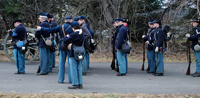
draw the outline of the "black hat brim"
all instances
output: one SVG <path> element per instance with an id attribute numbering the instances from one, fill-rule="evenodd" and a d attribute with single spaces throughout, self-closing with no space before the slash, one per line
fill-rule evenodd
<path id="1" fill-rule="evenodd" d="M 19 19 L 15 19 L 13 22 L 13 26 L 15 22 L 21 22 L 21 20 Z"/>

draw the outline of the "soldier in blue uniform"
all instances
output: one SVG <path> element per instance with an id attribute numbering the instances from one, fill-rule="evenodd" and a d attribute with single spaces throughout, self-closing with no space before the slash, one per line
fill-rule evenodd
<path id="1" fill-rule="evenodd" d="M 58 79 L 58 83 L 64 83 L 65 75 L 65 64 L 67 54 L 68 56 L 68 82 L 71 83 L 72 83 L 71 76 L 70 68 L 69 55 L 69 51 L 65 51 L 61 46 L 62 46 L 63 38 L 68 35 L 72 33 L 73 33 L 73 31 L 71 27 L 72 20 L 72 16 L 71 15 L 67 15 L 69 16 L 66 16 L 65 20 L 65 24 L 64 25 L 60 25 L 56 27 L 49 29 L 50 28 L 37 27 L 38 30 L 44 31 L 50 33 L 54 33 L 59 32 L 60 37 L 61 37 L 59 45 L 59 70 L 58 74 L 59 78 Z"/>
<path id="2" fill-rule="evenodd" d="M 123 23 L 126 28 L 128 33 L 127 34 L 128 40 L 130 37 L 129 38 L 130 33 L 130 30 L 128 26 L 129 23 L 130 25 L 130 21 L 126 18 L 123 18 L 123 22 L 125 23 Z M 126 61 L 126 74 L 128 71 L 128 65 L 127 54 L 125 54 L 126 59 L 125 57 Z"/>
<path id="3" fill-rule="evenodd" d="M 115 19 L 113 23 L 116 23 L 116 27 L 115 34 L 114 32 L 115 37 L 117 37 L 119 30 L 121 26 L 118 25 L 118 19 Z M 117 56 L 117 50 L 116 50 L 115 55 L 116 53 L 115 57 L 116 55 L 116 67 L 115 71 L 118 72 L 119 72 L 119 68 Z M 115 49 L 116 49 L 118 48 L 116 47 L 117 45 L 117 40 L 115 40 Z"/>
<path id="4" fill-rule="evenodd" d="M 118 33 L 117 36 L 116 40 L 118 41 L 116 43 L 117 57 L 119 68 L 119 74 L 118 72 L 117 76 L 122 76 L 126 75 L 126 58 L 128 58 L 124 56 L 127 56 L 125 52 L 124 54 L 121 50 L 121 45 L 126 41 L 128 37 L 127 38 L 128 33 L 127 35 L 128 31 L 127 33 L 127 28 L 125 27 L 123 23 L 123 19 L 122 18 L 118 18 L 117 20 L 119 27 L 120 28 Z"/>
<path id="5" fill-rule="evenodd" d="M 192 49 L 193 49 L 195 54 L 196 68 L 196 72 L 192 74 L 191 75 L 191 76 L 196 77 L 200 77 L 200 51 L 197 49 L 193 47 L 198 44 L 198 42 L 200 34 L 200 19 L 195 19 L 190 22 L 192 22 L 193 30 L 193 36 L 189 35 L 191 34 L 186 34 L 186 36 L 191 42 L 192 40 Z"/>
<path id="6" fill-rule="evenodd" d="M 55 22 L 52 14 L 48 14 L 48 21 L 50 25 L 50 28 L 53 28 L 57 26 L 56 22 Z M 52 68 L 49 69 L 55 68 L 55 52 L 52 52 L 53 59 L 53 63 Z M 55 34 L 51 34 L 53 35 L 53 39 L 52 39 L 54 43 L 55 44 L 56 44 L 55 39 Z"/>
<path id="7" fill-rule="evenodd" d="M 114 46 L 112 45 L 113 47 L 112 46 L 113 50 L 113 56 L 116 56 L 112 58 L 115 58 L 116 64 L 115 62 L 116 66 L 115 64 L 115 69 L 112 70 L 116 70 L 114 71 L 119 72 L 117 59 L 117 55 L 115 54 L 117 54 L 116 49 L 116 44 L 115 46 L 116 41 L 116 37 L 118 32 L 118 25 L 116 21 L 116 20 L 115 18 L 112 22 L 112 24 L 114 28 L 112 30 L 112 40 L 111 44 L 113 44 L 114 44 Z"/>
<path id="8" fill-rule="evenodd" d="M 149 19 L 148 22 L 148 26 L 149 24 L 150 29 L 147 34 L 147 35 L 148 36 L 144 35 L 141 37 L 146 41 L 147 53 L 148 64 L 150 69 L 150 70 L 146 72 L 148 73 L 153 73 L 155 68 L 155 62 L 153 58 L 154 57 L 153 54 L 153 50 L 154 52 L 153 48 L 154 34 L 154 26 L 152 22 L 155 21 L 153 19 Z"/>
<path id="9" fill-rule="evenodd" d="M 88 28 L 86 23 L 83 21 L 82 21 L 80 17 L 76 17 L 75 16 L 74 21 L 77 21 L 80 25 L 84 35 L 85 39 L 85 41 L 89 41 L 87 40 L 91 39 L 91 34 Z M 82 59 L 83 71 L 83 75 L 86 75 L 87 73 L 88 63 L 87 63 L 89 58 L 88 55 L 86 55 L 85 56 L 83 61 Z M 87 54 L 87 52 L 86 50 L 86 54 Z"/>
<path id="10" fill-rule="evenodd" d="M 82 24 L 86 25 L 87 29 L 90 31 L 91 37 L 92 39 L 94 37 L 94 33 L 89 26 L 88 23 L 87 19 L 83 16 L 81 14 L 80 19 L 82 22 Z M 87 64 L 87 68 L 89 68 L 90 61 L 90 57 L 88 52 L 86 50 L 86 58 Z"/>
<path id="11" fill-rule="evenodd" d="M 161 24 L 161 20 L 156 20 L 152 23 L 154 23 L 155 30 L 154 35 L 154 41 L 155 41 L 154 45 L 155 51 L 154 49 L 155 53 L 155 59 L 156 63 L 155 61 L 157 68 L 156 73 L 153 73 L 153 75 L 158 76 L 163 76 L 164 70 L 164 62 L 163 58 L 164 54 L 165 51 L 167 46 L 166 47 L 166 43 L 164 39 L 165 37 L 164 31 L 162 29 Z"/>
<path id="12" fill-rule="evenodd" d="M 10 30 L 8 30 L 9 34 L 13 39 L 12 41 L 13 43 L 13 49 L 15 50 L 13 50 L 15 62 L 16 62 L 17 72 L 14 74 L 25 74 L 25 52 L 19 52 L 19 47 L 21 47 L 25 44 L 27 43 L 26 36 L 27 38 L 26 31 L 26 30 L 22 24 L 20 22 L 22 21 L 19 19 L 15 19 L 13 22 L 14 27 L 16 27 L 14 32 L 13 32 Z M 18 42 L 20 41 L 23 41 L 23 43 Z"/>
<path id="13" fill-rule="evenodd" d="M 74 45 L 79 45 L 80 46 L 82 45 L 84 40 L 84 36 L 79 24 L 77 21 L 73 21 L 71 25 L 74 32 L 75 33 L 72 33 L 67 37 L 64 38 L 64 42 L 66 45 L 70 45 L 68 44 L 73 43 L 73 45 L 72 44 L 69 55 L 70 66 L 72 78 L 72 86 L 67 87 L 70 89 L 81 89 L 83 88 L 82 77 L 82 66 L 81 61 L 75 60 L 74 55 L 74 53 L 73 46 Z"/>
<path id="14" fill-rule="evenodd" d="M 48 57 L 49 59 L 48 54 L 50 50 L 47 48 L 43 38 L 45 38 L 45 39 L 51 36 L 50 35 L 50 34 L 46 32 L 38 31 L 37 32 L 36 30 L 35 35 L 39 41 L 38 43 L 40 54 L 40 70 L 41 70 L 39 74 L 37 75 L 47 75 L 48 73 L 48 68 L 49 64 L 48 59 Z M 42 12 L 40 13 L 38 18 L 41 23 L 39 26 L 42 27 L 50 28 L 48 27 L 50 27 L 48 21 L 47 22 L 48 17 L 46 16 L 49 14 Z"/>

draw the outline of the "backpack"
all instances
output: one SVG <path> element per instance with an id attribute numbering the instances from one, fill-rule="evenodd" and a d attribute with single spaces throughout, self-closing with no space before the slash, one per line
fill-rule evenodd
<path id="1" fill-rule="evenodd" d="M 168 36 L 167 38 L 167 34 L 170 30 L 171 29 L 169 25 L 165 25 L 163 26 L 164 36 L 165 34 L 164 38 L 165 36 L 164 41 L 169 41 L 171 39 L 172 35 L 171 33 L 169 38 Z"/>
<path id="2" fill-rule="evenodd" d="M 74 59 L 78 61 L 85 59 L 84 58 L 84 49 L 85 51 L 84 45 L 84 41 L 85 39 L 83 37 L 83 42 L 81 46 L 75 45 L 73 45 L 73 50 L 74 50 L 73 54 L 74 52 Z"/>
<path id="3" fill-rule="evenodd" d="M 122 52 L 128 54 L 130 54 L 131 48 L 132 50 L 131 43 L 129 41 L 128 28 L 127 31 L 127 37 L 126 41 L 122 44 L 121 49 Z"/>

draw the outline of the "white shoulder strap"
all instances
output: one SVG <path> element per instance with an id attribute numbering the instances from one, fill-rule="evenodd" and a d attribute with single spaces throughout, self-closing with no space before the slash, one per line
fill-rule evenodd
<path id="1" fill-rule="evenodd" d="M 197 29 L 196 28 L 196 33 L 199 34 L 200 34 L 200 31 L 199 33 Z"/>

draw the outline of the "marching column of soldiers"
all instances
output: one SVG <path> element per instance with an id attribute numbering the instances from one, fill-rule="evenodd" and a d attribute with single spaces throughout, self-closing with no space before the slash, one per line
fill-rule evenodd
<path id="1" fill-rule="evenodd" d="M 35 32 L 35 36 L 37 40 L 37 44 L 39 48 L 40 55 L 39 57 L 40 61 L 40 65 L 38 69 L 38 75 L 47 75 L 52 72 L 52 70 L 55 66 L 55 56 L 56 46 L 58 43 L 59 51 L 59 64 L 58 79 L 58 83 L 64 83 L 65 77 L 65 67 L 66 57 L 68 60 L 68 83 L 73 84 L 67 88 L 72 89 L 83 89 L 82 75 L 87 75 L 87 70 L 89 67 L 89 53 L 93 53 L 96 45 L 93 40 L 94 34 L 87 23 L 87 19 L 83 16 L 79 16 L 74 18 L 70 15 L 66 16 L 64 20 L 65 20 L 63 25 L 57 25 L 53 18 L 53 15 L 47 13 L 41 12 L 38 17 L 38 20 L 41 22 L 39 26 L 37 26 L 37 31 Z M 147 73 L 157 76 L 164 76 L 164 61 L 163 59 L 167 46 L 166 42 L 171 39 L 172 34 L 166 32 L 162 28 L 161 20 L 157 20 L 149 19 L 148 22 L 150 29 L 146 35 L 142 35 L 142 39 L 144 39 L 146 44 L 149 69 Z M 111 68 L 117 72 L 117 76 L 125 76 L 128 72 L 128 65 L 127 54 L 129 54 L 132 47 L 129 41 L 130 37 L 130 31 L 128 26 L 131 22 L 125 18 L 116 18 L 112 22 L 114 28 L 112 37 L 113 51 L 113 60 Z M 16 62 L 17 72 L 14 74 L 25 74 L 25 56 L 27 45 L 27 39 L 26 30 L 21 23 L 21 19 L 15 19 L 13 22 L 14 27 L 16 27 L 14 32 L 8 30 L 10 36 L 13 38 L 12 41 L 14 49 L 14 57 Z M 200 19 L 195 19 L 191 21 L 194 28 L 193 32 L 193 36 L 186 34 L 186 36 L 192 43 L 192 48 L 195 52 L 196 68 L 196 72 L 190 75 L 196 77 L 200 77 L 200 47 L 198 42 L 200 34 Z"/>

